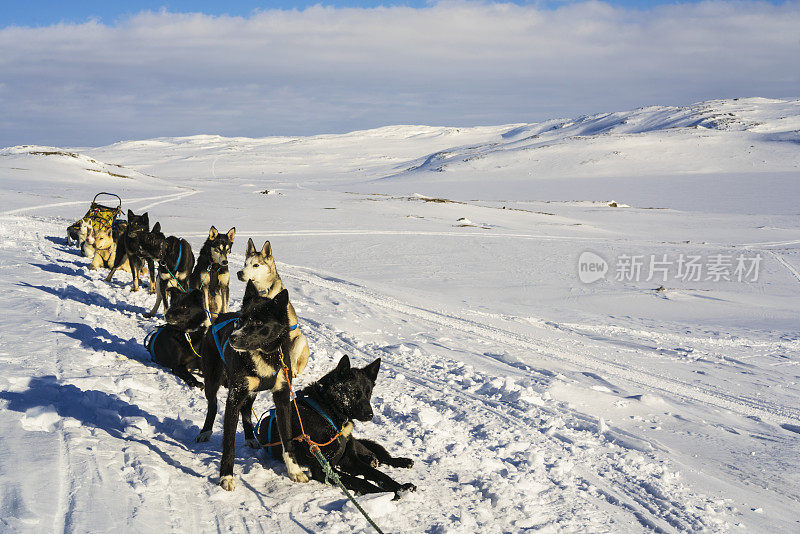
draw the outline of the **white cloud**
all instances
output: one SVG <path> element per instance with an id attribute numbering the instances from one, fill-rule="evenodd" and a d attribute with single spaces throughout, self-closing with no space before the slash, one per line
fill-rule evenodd
<path id="1" fill-rule="evenodd" d="M 425 9 L 401 8 L 352 9 L 315 7 L 302 11 L 261 11 L 248 18 L 144 12 L 110 27 L 94 21 L 78 25 L 0 29 L 0 145 L 34 142 L 67 145 L 108 143 L 120 139 L 200 133 L 235 135 L 305 134 L 366 128 L 393 123 L 466 125 L 519 122 L 650 104 L 681 104 L 704 99 L 740 96 L 797 96 L 800 91 L 800 2 L 778 5 L 744 2 L 714 2 L 660 7 L 650 11 L 626 10 L 591 1 L 550 10 L 528 6 L 469 3 L 441 3 Z"/>

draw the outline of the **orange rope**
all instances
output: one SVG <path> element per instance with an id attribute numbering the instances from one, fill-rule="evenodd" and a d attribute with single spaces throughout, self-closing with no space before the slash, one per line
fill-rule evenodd
<path id="1" fill-rule="evenodd" d="M 281 362 L 283 365 L 283 371 L 289 387 L 293 402 L 300 426 L 301 433 L 299 436 L 292 438 L 294 440 L 305 441 L 309 444 L 310 448 L 327 446 L 337 439 L 342 435 L 342 431 L 340 430 L 329 440 L 324 443 L 318 443 L 313 441 L 307 433 L 306 435 L 297 403 L 296 397 L 290 379 L 289 380 L 288 368 L 283 360 L 283 354 L 281 354 Z M 264 448 L 281 445 L 281 441 L 263 445 Z"/>

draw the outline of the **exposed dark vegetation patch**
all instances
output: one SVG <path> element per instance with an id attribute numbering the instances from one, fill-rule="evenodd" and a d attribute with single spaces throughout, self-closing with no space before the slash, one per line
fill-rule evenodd
<path id="1" fill-rule="evenodd" d="M 75 158 L 78 158 L 78 154 L 69 152 L 57 151 L 32 151 L 28 153 L 33 155 L 37 155 L 52 156 L 52 155 L 67 156 Z"/>
<path id="2" fill-rule="evenodd" d="M 519 208 L 513 208 L 505 206 L 499 209 L 507 210 L 512 211 L 516 211 L 528 213 L 544 215 L 555 216 L 555 214 L 553 213 L 539 211 L 535 211 Z"/>
<path id="3" fill-rule="evenodd" d="M 408 197 L 408 200 L 412 200 L 428 202 L 441 203 L 446 203 L 465 204 L 464 202 L 456 201 L 451 200 L 443 198 L 427 197 Z"/>
<path id="4" fill-rule="evenodd" d="M 90 169 L 88 168 L 84 170 L 86 170 L 92 172 L 108 174 L 109 176 L 114 177 L 128 179 L 133 179 L 129 176 L 123 175 L 102 170 L 94 169 Z"/>
<path id="5" fill-rule="evenodd" d="M 27 152 L 32 155 L 57 156 L 65 156 L 74 158 L 78 158 L 81 156 L 79 154 L 70 152 L 62 151 L 46 151 L 35 150 L 33 151 Z M 99 162 L 91 158 L 86 158 L 89 162 L 100 165 Z M 118 167 L 123 168 L 123 166 L 115 164 L 109 164 Z M 126 178 L 128 176 L 122 176 Z"/>

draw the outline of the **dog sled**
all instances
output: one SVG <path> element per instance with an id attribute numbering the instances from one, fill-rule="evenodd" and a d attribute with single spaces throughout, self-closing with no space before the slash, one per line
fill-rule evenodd
<path id="1" fill-rule="evenodd" d="M 121 198 L 116 194 L 105 192 L 101 192 L 96 194 L 92 201 L 89 209 L 86 213 L 83 218 L 78 220 L 67 228 L 67 235 L 72 239 L 77 241 L 79 227 L 82 219 L 89 219 L 94 229 L 98 230 L 102 228 L 113 228 L 117 222 L 122 212 L 121 203 Z M 102 194 L 110 199 L 102 199 L 106 203 L 110 200 L 116 199 L 116 206 L 111 206 L 98 202 L 98 199 Z"/>

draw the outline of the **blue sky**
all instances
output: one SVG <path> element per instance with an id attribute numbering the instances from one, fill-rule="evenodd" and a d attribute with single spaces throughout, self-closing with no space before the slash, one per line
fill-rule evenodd
<path id="1" fill-rule="evenodd" d="M 240 19 L 190 11 L 213 3 L 183 2 L 139 4 L 150 11 L 130 13 L 110 2 L 0 2 L 0 146 L 36 144 L 68 147 L 109 144 L 119 140 L 202 134 L 251 137 L 337 133 L 396 124 L 463 126 L 510 124 L 631 109 L 649 105 L 684 105 L 707 100 L 739 97 L 800 98 L 800 0 L 778 4 L 749 1 L 725 2 L 661 3 L 656 9 L 642 10 L 643 3 L 562 2 L 547 4 L 497 4 L 452 0 L 419 8 L 353 9 L 309 7 L 301 11 L 252 10 L 258 3 L 239 4 Z M 354 0 L 336 5 L 364 5 Z M 281 8 L 305 4 L 283 2 Z"/>
<path id="2" fill-rule="evenodd" d="M 175 13 L 199 12 L 212 15 L 250 16 L 255 10 L 278 9 L 301 9 L 319 4 L 336 7 L 355 7 L 366 8 L 378 6 L 405 6 L 417 8 L 429 6 L 432 2 L 424 0 L 280 0 L 268 2 L 226 2 L 203 0 L 186 0 L 127 2 L 96 0 L 67 2 L 60 0 L 30 0 L 26 1 L 0 0 L 0 27 L 12 25 L 25 26 L 45 26 L 60 23 L 80 23 L 90 19 L 96 19 L 106 24 L 111 24 L 142 11 L 157 11 L 164 10 Z M 695 3 L 700 0 L 683 0 L 679 2 L 672 0 L 605 0 L 605 3 L 615 6 L 641 10 L 664 4 Z M 521 5 L 534 5 L 547 9 L 553 9 L 570 2 L 570 0 L 533 1 L 517 0 L 506 0 Z M 780 4 L 782 0 L 768 0 L 774 4 Z"/>

